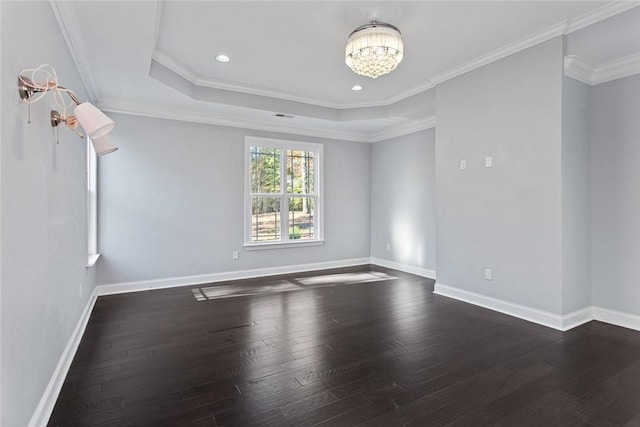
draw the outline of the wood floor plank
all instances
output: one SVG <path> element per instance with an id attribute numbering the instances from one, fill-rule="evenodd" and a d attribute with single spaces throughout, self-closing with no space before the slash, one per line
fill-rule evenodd
<path id="1" fill-rule="evenodd" d="M 473 426 L 582 425 L 586 426 L 637 425 L 640 418 L 640 333 L 593 321 L 564 333 L 434 294 L 432 280 L 376 266 L 363 266 L 152 291 L 99 297 L 50 419 L 49 426 L 277 426 L 428 425 Z M 240 287 L 245 290 L 276 282 L 297 290 L 217 299 L 196 300 L 191 289 L 211 288 L 210 295 Z M 384 280 L 358 282 L 358 279 L 377 274 Z"/>

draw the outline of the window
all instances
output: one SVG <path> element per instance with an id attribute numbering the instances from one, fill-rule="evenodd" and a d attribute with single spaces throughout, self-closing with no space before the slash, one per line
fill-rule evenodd
<path id="1" fill-rule="evenodd" d="M 86 196 L 87 218 L 87 248 L 88 252 L 87 267 L 92 267 L 100 256 L 97 249 L 97 157 L 90 138 L 87 136 L 86 147 Z"/>
<path id="2" fill-rule="evenodd" d="M 322 244 L 322 215 L 321 176 L 322 144 L 308 143 L 252 137 L 245 137 L 246 164 L 245 168 L 246 186 L 245 246 L 249 249 L 258 248 Z"/>

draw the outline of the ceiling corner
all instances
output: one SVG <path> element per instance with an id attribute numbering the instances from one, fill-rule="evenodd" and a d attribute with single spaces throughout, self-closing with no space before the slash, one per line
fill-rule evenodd
<path id="1" fill-rule="evenodd" d="M 50 4 L 61 31 L 73 60 L 79 73 L 90 101 L 95 102 L 99 96 L 98 86 L 92 76 L 88 64 L 85 45 L 83 41 L 82 32 L 79 21 L 75 12 L 73 2 L 60 0 L 50 0 Z"/>
<path id="2" fill-rule="evenodd" d="M 581 82 L 592 86 L 633 75 L 640 74 L 640 52 L 634 54 L 610 61 L 602 64 L 596 65 L 590 63 L 583 58 L 575 55 L 565 57 L 564 64 L 564 71 L 565 75 Z"/>
<path id="3" fill-rule="evenodd" d="M 589 85 L 593 85 L 592 77 L 596 69 L 596 66 L 590 63 L 581 57 L 576 55 L 571 55 L 564 58 L 564 72 L 566 76 Z"/>

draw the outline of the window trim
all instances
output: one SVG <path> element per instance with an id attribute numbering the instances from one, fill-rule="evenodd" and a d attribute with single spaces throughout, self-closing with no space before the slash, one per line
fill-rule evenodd
<path id="1" fill-rule="evenodd" d="M 91 138 L 87 135 L 86 142 L 86 167 L 85 171 L 86 177 L 86 219 L 87 241 L 87 260 L 86 267 L 89 268 L 94 266 L 100 256 L 97 247 L 97 201 L 98 195 L 97 168 L 98 162 Z"/>
<path id="2" fill-rule="evenodd" d="M 324 208 L 323 185 L 323 164 L 324 160 L 323 149 L 323 144 L 298 141 L 249 136 L 245 136 L 244 162 L 244 250 L 278 249 L 309 246 L 318 246 L 324 244 Z M 282 232 L 289 229 L 285 225 L 285 216 L 281 212 L 288 212 L 288 194 L 286 190 L 286 155 L 280 155 L 280 171 L 281 193 L 277 193 L 277 197 L 283 197 L 285 202 L 281 207 L 280 224 L 281 228 L 281 241 L 251 242 L 251 235 L 251 205 L 250 152 L 250 146 L 277 148 L 282 150 L 291 149 L 315 152 L 314 165 L 314 180 L 316 187 L 315 198 L 315 210 L 314 239 L 296 240 L 290 240 L 288 232 Z"/>

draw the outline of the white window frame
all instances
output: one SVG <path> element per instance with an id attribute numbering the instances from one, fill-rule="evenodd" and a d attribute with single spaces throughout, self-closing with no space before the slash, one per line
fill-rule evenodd
<path id="1" fill-rule="evenodd" d="M 245 221 L 244 246 L 245 250 L 277 249 L 293 247 L 316 246 L 324 244 L 324 223 L 323 172 L 323 144 L 259 137 L 245 136 L 245 180 L 244 184 L 245 202 L 244 208 L 245 212 Z M 265 242 L 251 242 L 252 213 L 250 165 L 250 146 L 277 148 L 284 151 L 284 155 L 280 155 L 280 193 L 274 193 L 273 197 L 281 197 L 281 211 L 280 218 L 281 224 L 281 240 Z M 315 203 L 314 234 L 315 238 L 307 240 L 289 239 L 289 233 L 282 230 L 288 230 L 288 214 L 281 213 L 288 213 L 288 199 L 289 195 L 286 191 L 286 149 L 314 152 L 314 182 L 316 186 Z"/>
<path id="2" fill-rule="evenodd" d="M 86 267 L 93 267 L 100 256 L 97 246 L 97 199 L 98 195 L 97 168 L 97 157 L 91 139 L 87 135 L 86 142 L 86 167 L 85 171 L 86 177 L 86 208 L 87 242 L 87 262 Z"/>

